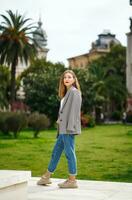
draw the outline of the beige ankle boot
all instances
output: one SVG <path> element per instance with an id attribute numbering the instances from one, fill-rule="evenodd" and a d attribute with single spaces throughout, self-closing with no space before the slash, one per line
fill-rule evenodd
<path id="1" fill-rule="evenodd" d="M 68 180 L 70 179 L 67 180 L 63 182 L 58 184 L 59 187 L 62 188 L 77 188 L 78 187 L 77 182 L 76 180 Z"/>
<path id="2" fill-rule="evenodd" d="M 44 185 L 51 184 L 52 183 L 50 177 L 50 176 L 43 175 L 39 181 L 38 180 L 37 185 Z"/>

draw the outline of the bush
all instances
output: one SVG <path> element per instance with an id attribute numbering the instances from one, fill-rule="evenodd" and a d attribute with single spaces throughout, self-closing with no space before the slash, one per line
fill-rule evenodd
<path id="1" fill-rule="evenodd" d="M 132 123 L 132 111 L 129 111 L 128 113 L 127 111 L 126 122 L 131 123 Z"/>
<path id="2" fill-rule="evenodd" d="M 6 112 L 0 112 L 0 131 L 5 135 L 9 135 L 8 127 L 6 123 L 6 120 L 10 113 Z"/>
<path id="3" fill-rule="evenodd" d="M 81 117 L 81 123 L 83 127 L 94 127 L 95 125 L 95 120 L 91 115 L 87 114 L 82 114 Z"/>
<path id="4" fill-rule="evenodd" d="M 28 126 L 31 127 L 34 131 L 34 138 L 37 138 L 39 134 L 40 131 L 45 129 L 49 127 L 50 123 L 49 119 L 48 118 L 45 114 L 33 113 L 28 117 Z"/>
<path id="5" fill-rule="evenodd" d="M 111 115 L 110 119 L 116 121 L 122 120 L 121 119 L 122 115 L 120 111 L 114 111 Z"/>
<path id="6" fill-rule="evenodd" d="M 10 113 L 10 114 L 5 121 L 5 122 L 7 125 L 8 132 L 12 132 L 13 133 L 15 138 L 19 137 L 18 136 L 18 132 L 19 134 L 20 132 L 23 128 L 26 128 L 27 124 L 27 119 L 26 114 L 22 113 L 17 113 L 14 112 Z"/>

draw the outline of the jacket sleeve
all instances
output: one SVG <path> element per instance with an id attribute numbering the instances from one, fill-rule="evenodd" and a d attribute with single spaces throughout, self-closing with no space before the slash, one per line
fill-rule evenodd
<path id="1" fill-rule="evenodd" d="M 70 104 L 68 116 L 67 126 L 66 130 L 67 128 L 67 132 L 74 131 L 75 131 L 75 126 L 77 122 L 78 116 L 80 117 L 79 114 L 80 116 L 81 102 L 81 95 L 79 91 L 73 91 L 71 95 L 69 100 L 70 100 L 71 103 Z"/>

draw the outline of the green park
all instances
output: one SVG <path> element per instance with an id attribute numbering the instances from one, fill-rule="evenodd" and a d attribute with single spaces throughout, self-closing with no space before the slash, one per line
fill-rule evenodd
<path id="1" fill-rule="evenodd" d="M 9 169 L 32 169 L 34 176 L 39 176 L 46 167 L 49 159 L 56 133 L 56 123 L 59 104 L 58 91 L 58 87 L 60 76 L 66 68 L 63 63 L 53 63 L 43 58 L 37 58 L 37 51 L 38 45 L 34 38 L 31 38 L 31 44 L 27 32 L 31 31 L 33 27 L 24 24 L 31 19 L 25 19 L 19 14 L 9 10 L 6 15 L 1 16 L 4 22 L 0 29 L 1 33 L 0 54 L 0 105 L 4 112 L 1 109 L 0 116 L 0 127 L 1 133 L 0 146 L 1 150 L 0 157 L 0 168 Z M 120 44 L 111 44 L 109 53 L 98 58 L 92 61 L 89 65 L 82 69 L 78 68 L 73 69 L 79 80 L 81 88 L 83 101 L 81 112 L 82 135 L 76 138 L 77 147 L 79 174 L 79 179 L 111 180 L 124 181 L 128 182 L 132 181 L 131 170 L 131 135 L 131 129 L 127 123 L 132 123 L 132 113 L 128 112 L 126 118 L 125 124 L 122 124 L 122 118 L 124 110 L 126 110 L 126 101 L 128 94 L 125 82 L 126 82 L 126 48 Z M 30 66 L 17 76 L 16 75 L 18 60 L 19 59 L 26 63 L 30 60 Z M 58 170 L 56 176 L 60 177 L 64 176 L 65 166 Z M 41 37 L 41 33 L 34 31 L 34 35 Z M 15 29 L 8 28 L 12 23 Z M 106 125 L 113 121 L 115 125 Z M 103 114 L 103 119 L 100 118 L 102 112 Z M 23 89 L 21 94 L 20 92 L 21 87 Z M 130 135 L 128 131 L 130 128 Z M 62 163 L 65 161 L 62 159 Z"/>
<path id="2" fill-rule="evenodd" d="M 81 124 L 81 134 L 75 137 L 77 161 L 77 179 L 83 181 L 112 182 L 116 182 L 124 184 L 132 183 L 132 64 L 132 57 L 130 53 L 132 50 L 132 20 L 130 17 L 130 31 L 127 35 L 128 42 L 126 47 L 117 39 L 115 35 L 108 31 L 99 34 L 97 40 L 91 43 L 91 48 L 88 53 L 69 58 L 67 67 L 63 62 L 53 62 L 47 59 L 47 55 L 49 50 L 47 46 L 47 37 L 45 32 L 42 27 L 42 22 L 40 17 L 38 24 L 34 24 L 31 18 L 26 17 L 17 11 L 7 10 L 4 14 L 0 14 L 0 116 L 0 171 L 4 170 L 25 171 L 31 171 L 32 177 L 37 178 L 35 180 L 43 174 L 47 168 L 57 136 L 57 126 L 58 112 L 60 105 L 60 100 L 58 93 L 60 77 L 66 69 L 72 70 L 76 75 L 80 85 L 82 98 L 81 117 L 79 112 Z M 55 172 L 52 176 L 54 180 L 67 178 L 68 174 L 68 166 L 66 157 L 63 153 Z M 46 187 L 45 192 L 49 191 Z"/>
<path id="3" fill-rule="evenodd" d="M 132 182 L 132 169 L 131 167 L 132 163 L 131 158 L 132 136 L 132 127 L 127 125 L 102 125 L 92 128 L 84 128 L 82 131 L 82 135 L 76 137 L 76 148 L 78 168 L 78 179 L 113 181 L 128 182 Z M 31 170 L 33 176 L 40 176 L 47 167 L 50 158 L 54 143 L 56 139 L 56 130 L 41 131 L 39 138 L 35 139 L 33 137 L 33 131 L 23 131 L 19 137 L 19 139 L 8 138 L 8 137 L 2 139 L 2 135 L 0 138 L 0 168 L 3 169 L 29 170 Z M 53 177 L 63 178 L 67 176 L 67 170 L 66 159 L 64 155 L 61 159 L 55 174 L 54 173 Z"/>

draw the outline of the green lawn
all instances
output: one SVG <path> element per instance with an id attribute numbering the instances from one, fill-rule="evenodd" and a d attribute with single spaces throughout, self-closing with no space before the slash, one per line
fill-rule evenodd
<path id="1" fill-rule="evenodd" d="M 82 134 L 76 137 L 76 151 L 78 163 L 78 179 L 99 180 L 115 181 L 132 182 L 132 126 L 116 125 L 101 125 L 94 128 L 87 128 L 82 130 Z M 18 139 L 11 139 L 7 138 L 3 140 L 1 135 L 0 137 L 0 169 L 7 169 L 28 170 L 32 170 L 32 176 L 39 176 L 46 170 L 51 154 L 53 146 L 55 141 L 56 131 L 54 130 L 50 130 L 41 132 L 40 137 L 41 138 L 35 139 L 32 138 L 33 135 L 31 131 L 26 132 L 22 132 Z M 53 177 L 62 178 L 66 178 L 68 173 L 66 159 L 64 155 L 63 155 L 55 172 Z"/>

